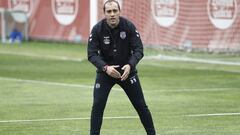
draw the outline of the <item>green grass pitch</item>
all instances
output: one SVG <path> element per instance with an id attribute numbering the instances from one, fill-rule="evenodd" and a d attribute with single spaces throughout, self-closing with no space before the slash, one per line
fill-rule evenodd
<path id="1" fill-rule="evenodd" d="M 95 79 L 95 67 L 86 60 L 86 45 L 55 43 L 30 42 L 19 45 L 0 45 L 0 135 L 89 135 L 89 119 L 92 102 L 92 89 Z M 156 129 L 158 135 L 239 135 L 240 131 L 240 65 L 212 64 L 194 62 L 167 60 L 143 59 L 138 66 L 139 75 L 142 85 L 147 103 L 152 113 Z M 116 85 L 110 94 L 104 116 L 104 122 L 102 126 L 102 135 L 146 135 L 146 134 L 135 111 L 124 92 Z M 238 56 L 207 54 L 195 53 L 171 52 L 149 49 L 145 49 L 145 59 L 151 55 L 164 54 L 179 57 L 189 57 L 197 59 L 214 60 L 237 63 L 240 59 Z"/>

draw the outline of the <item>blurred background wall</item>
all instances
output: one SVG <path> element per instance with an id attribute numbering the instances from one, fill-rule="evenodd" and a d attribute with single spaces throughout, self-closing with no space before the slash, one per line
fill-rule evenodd
<path id="1" fill-rule="evenodd" d="M 240 0 L 119 0 L 121 7 L 122 16 L 126 17 L 133 21 L 141 34 L 145 46 L 158 47 L 167 47 L 181 49 L 198 49 L 210 51 L 240 51 Z M 102 6 L 105 0 L 0 0 L 0 4 L 1 8 L 16 10 L 22 10 L 26 12 L 29 18 L 29 35 L 30 39 L 36 39 L 74 41 L 87 42 L 91 27 L 99 20 L 104 17 Z"/>

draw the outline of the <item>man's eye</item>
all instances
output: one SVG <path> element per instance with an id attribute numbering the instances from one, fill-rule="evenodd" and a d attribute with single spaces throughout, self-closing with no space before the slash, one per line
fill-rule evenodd
<path id="1" fill-rule="evenodd" d="M 106 12 L 109 14 L 113 12 L 113 13 L 117 13 L 119 11 L 116 9 L 112 9 L 114 10 L 107 10 Z"/>

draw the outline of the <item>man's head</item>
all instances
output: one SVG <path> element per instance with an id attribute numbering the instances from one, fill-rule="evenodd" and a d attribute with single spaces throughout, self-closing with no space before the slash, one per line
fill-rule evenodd
<path id="1" fill-rule="evenodd" d="M 120 8 L 119 3 L 115 0 L 107 0 L 104 4 L 103 9 L 105 16 L 105 17 L 107 20 L 108 25 L 113 28 L 117 26 L 119 23 L 120 12 Z"/>

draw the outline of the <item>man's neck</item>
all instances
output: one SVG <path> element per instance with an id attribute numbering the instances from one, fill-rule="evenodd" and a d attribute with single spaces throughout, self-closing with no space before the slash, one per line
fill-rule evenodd
<path id="1" fill-rule="evenodd" d="M 108 24 L 110 28 L 114 29 L 115 27 L 116 29 L 117 25 L 114 25 Z"/>

